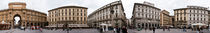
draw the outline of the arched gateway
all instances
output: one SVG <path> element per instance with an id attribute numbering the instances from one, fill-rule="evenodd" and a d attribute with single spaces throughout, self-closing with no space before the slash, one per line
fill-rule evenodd
<path id="1" fill-rule="evenodd" d="M 21 16 L 17 14 L 15 16 L 14 14 L 13 21 L 14 21 L 13 24 L 14 27 L 18 27 L 21 26 Z"/>
<path id="2" fill-rule="evenodd" d="M 26 4 L 24 3 L 16 2 L 12 2 L 14 3 L 9 3 L 9 9 L 0 10 L 0 21 L 5 21 L 6 23 L 10 23 L 9 27 L 10 25 L 12 29 L 13 27 L 18 26 L 25 27 L 36 26 L 42 26 L 40 27 L 48 25 L 47 24 L 46 18 L 47 14 L 39 12 L 34 10 L 26 9 Z M 13 18 L 18 17 L 21 19 L 18 21 L 17 21 Z M 15 26 L 15 21 L 19 23 L 16 25 Z"/>

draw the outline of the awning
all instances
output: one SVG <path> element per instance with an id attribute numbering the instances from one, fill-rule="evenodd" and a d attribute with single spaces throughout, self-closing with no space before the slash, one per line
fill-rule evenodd
<path id="1" fill-rule="evenodd" d="M 202 26 L 206 25 L 207 26 L 206 24 L 200 23 L 195 23 L 191 25 L 198 25 Z"/>

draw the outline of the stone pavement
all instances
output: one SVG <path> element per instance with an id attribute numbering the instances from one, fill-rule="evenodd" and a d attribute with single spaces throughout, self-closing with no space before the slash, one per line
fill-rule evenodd
<path id="1" fill-rule="evenodd" d="M 69 31 L 64 31 L 61 29 L 55 30 L 51 30 L 43 29 L 42 31 L 38 30 L 31 30 L 27 29 L 24 31 L 25 30 L 15 29 L 11 29 L 9 30 L 0 30 L 0 33 L 68 33 L 66 32 L 73 33 L 100 33 L 99 30 L 95 29 L 73 29 Z M 162 29 L 156 29 L 155 33 L 196 33 L 196 31 L 192 31 L 189 29 L 187 29 L 187 32 L 185 32 L 181 29 L 170 29 L 170 31 L 167 30 L 167 28 L 164 32 Z M 134 29 L 128 29 L 128 33 L 153 33 L 153 31 L 151 30 L 144 30 L 144 29 L 140 31 L 138 31 Z M 204 33 L 210 33 L 210 31 L 208 30 L 203 30 Z M 105 33 L 114 33 L 114 31 L 105 31 L 107 32 L 102 32 Z"/>
<path id="2" fill-rule="evenodd" d="M 25 30 L 15 29 L 12 29 L 8 30 L 0 30 L 0 33 L 68 33 L 66 32 L 68 31 L 64 31 L 61 29 L 55 30 L 51 30 L 43 29 L 42 31 L 38 30 L 31 30 L 27 29 L 24 31 Z M 96 29 L 73 29 L 69 31 L 68 32 L 71 33 L 98 33 L 100 32 Z"/>
<path id="3" fill-rule="evenodd" d="M 164 32 L 163 29 L 156 29 L 155 33 L 196 33 L 196 31 L 192 31 L 189 29 L 187 29 L 187 32 L 184 32 L 183 29 L 170 29 L 170 31 L 166 29 Z M 128 29 L 128 33 L 153 33 L 153 31 L 151 30 L 144 30 L 144 29 L 140 31 L 138 31 L 134 29 Z M 203 33 L 210 33 L 210 31 L 206 30 L 203 30 Z M 108 32 L 103 32 L 106 33 L 113 33 L 115 31 L 106 31 Z"/>
<path id="4" fill-rule="evenodd" d="M 98 33 L 100 32 L 96 29 L 73 29 L 69 31 L 68 32 L 70 33 Z M 54 30 L 46 30 L 46 29 L 42 31 L 45 33 L 68 33 L 66 32 L 68 31 L 63 31 L 62 29 Z"/>
<path id="5" fill-rule="evenodd" d="M 164 32 L 163 29 L 156 29 L 155 33 L 196 33 L 196 31 L 191 31 L 191 29 L 187 29 L 187 32 L 184 32 L 183 29 L 170 29 L 170 31 L 166 29 Z M 140 31 L 133 30 L 133 31 L 130 29 L 129 28 L 130 32 L 128 33 L 153 33 L 153 31 L 151 30 L 144 30 L 144 29 Z M 210 33 L 210 31 L 206 30 L 203 30 L 204 33 Z"/>

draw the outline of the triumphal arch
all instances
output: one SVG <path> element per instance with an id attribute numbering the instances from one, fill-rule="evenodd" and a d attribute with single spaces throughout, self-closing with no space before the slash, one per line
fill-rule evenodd
<path id="1" fill-rule="evenodd" d="M 13 2 L 8 4 L 9 8 L 8 6 L 9 9 L 6 9 L 0 10 L 0 22 L 3 21 L 7 23 L 9 23 L 10 28 L 13 28 L 19 26 L 24 27 L 37 26 L 41 26 L 42 27 L 47 25 L 47 20 L 46 22 L 47 16 L 46 18 L 47 14 L 33 10 L 29 9 L 26 8 L 26 3 L 17 2 Z M 19 20 L 16 20 L 13 18 L 18 17 L 19 17 Z"/>

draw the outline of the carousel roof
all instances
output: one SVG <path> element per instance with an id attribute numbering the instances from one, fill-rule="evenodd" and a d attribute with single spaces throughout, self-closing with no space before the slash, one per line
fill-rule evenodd
<path id="1" fill-rule="evenodd" d="M 205 25 L 207 24 L 199 23 L 195 23 L 193 24 L 191 25 Z"/>
<path id="2" fill-rule="evenodd" d="M 10 24 L 8 23 L 7 23 L 3 21 L 2 20 L 1 24 Z"/>

